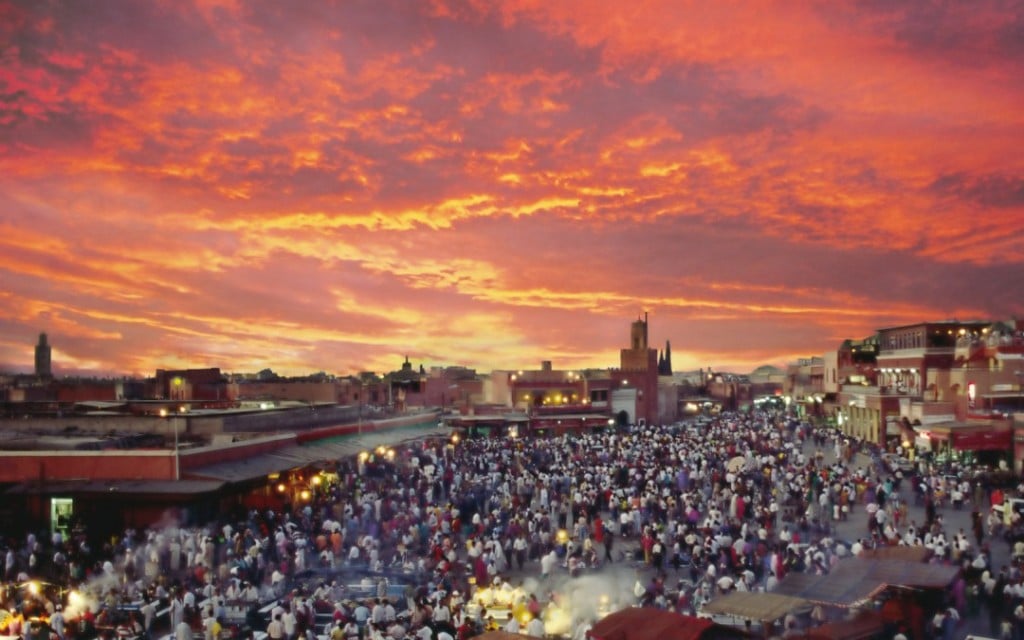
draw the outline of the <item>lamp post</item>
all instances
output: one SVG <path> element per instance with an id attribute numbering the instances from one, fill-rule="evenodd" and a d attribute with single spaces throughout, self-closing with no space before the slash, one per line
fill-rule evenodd
<path id="1" fill-rule="evenodd" d="M 179 446 L 178 423 L 177 417 L 172 419 L 173 424 L 174 440 L 174 461 L 175 481 L 180 480 L 180 451 Z"/>

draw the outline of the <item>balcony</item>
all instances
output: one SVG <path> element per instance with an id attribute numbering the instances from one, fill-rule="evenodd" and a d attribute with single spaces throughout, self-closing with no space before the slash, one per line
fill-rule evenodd
<path id="1" fill-rule="evenodd" d="M 843 384 L 839 386 L 841 393 L 853 396 L 877 396 L 892 397 L 921 398 L 922 394 L 921 390 L 894 385 L 879 385 Z"/>

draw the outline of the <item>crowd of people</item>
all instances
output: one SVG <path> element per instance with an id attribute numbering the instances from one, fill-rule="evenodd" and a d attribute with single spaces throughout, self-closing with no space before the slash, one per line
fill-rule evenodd
<path id="1" fill-rule="evenodd" d="M 927 546 L 933 562 L 954 563 L 964 568 L 924 632 L 945 639 L 976 602 L 985 604 L 1001 632 L 1007 619 L 1014 634 L 1024 631 L 1024 607 L 1009 606 L 1023 581 L 1015 565 L 993 571 L 985 538 L 988 489 L 980 482 L 885 468 L 859 453 L 878 453 L 828 427 L 815 427 L 780 412 L 727 413 L 699 425 L 650 426 L 547 438 L 495 437 L 425 440 L 341 461 L 308 501 L 273 510 L 250 510 L 244 517 L 198 526 L 129 531 L 92 549 L 87 538 L 30 535 L 23 541 L 10 540 L 5 553 L 5 577 L 12 586 L 39 579 L 58 587 L 35 594 L 11 587 L 3 595 L 10 626 L 42 615 L 58 639 L 89 634 L 130 637 L 175 634 L 175 640 L 261 632 L 272 640 L 329 637 L 333 640 L 463 639 L 497 628 L 538 637 L 555 633 L 582 638 L 599 613 L 598 603 L 567 602 L 562 585 L 581 575 L 628 566 L 631 576 L 615 606 L 641 604 L 696 614 L 707 600 L 732 591 L 770 591 L 791 572 L 827 573 L 843 558 L 877 546 Z M 948 494 L 951 504 L 976 511 L 972 533 L 945 530 L 939 499 Z M 863 536 L 840 541 L 834 533 L 837 522 L 863 518 Z M 828 622 L 829 613 L 817 607 L 808 620 L 787 619 L 781 629 Z M 927 506 L 922 523 L 907 516 L 910 496 Z M 567 620 L 554 625 L 550 610 L 569 611 Z M 29 623 L 7 630 L 30 637 Z"/>

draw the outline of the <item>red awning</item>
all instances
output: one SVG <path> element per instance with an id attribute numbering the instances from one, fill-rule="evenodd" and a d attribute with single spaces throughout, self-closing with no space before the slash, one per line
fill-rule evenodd
<path id="1" fill-rule="evenodd" d="M 626 608 L 610 615 L 597 622 L 588 633 L 591 640 L 698 640 L 708 628 L 713 626 L 713 622 L 708 619 L 682 615 L 669 611 L 650 608 Z"/>
<path id="2" fill-rule="evenodd" d="M 956 450 L 965 451 L 998 450 L 1009 450 L 1012 445 L 1012 434 L 1008 429 L 998 431 L 983 431 L 967 433 L 951 433 L 951 444 Z"/>

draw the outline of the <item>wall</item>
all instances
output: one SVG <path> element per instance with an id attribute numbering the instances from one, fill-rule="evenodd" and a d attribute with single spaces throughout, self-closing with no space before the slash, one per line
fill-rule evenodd
<path id="1" fill-rule="evenodd" d="M 15 483 L 36 480 L 116 479 L 171 480 L 175 478 L 175 451 L 170 448 L 141 450 L 64 451 L 0 451 L 0 483 Z M 227 442 L 180 450 L 178 456 L 181 471 L 221 462 L 239 460 L 275 451 L 295 443 L 350 433 L 356 430 L 371 431 L 409 426 L 437 420 L 437 413 L 429 412 L 384 420 L 368 421 L 362 425 L 352 424 L 314 430 L 307 429 L 298 435 L 294 433 L 279 433 L 237 442 Z M 164 419 L 163 424 L 172 422 Z"/>
<path id="2" fill-rule="evenodd" d="M 136 433 L 173 433 L 170 424 L 173 419 L 162 419 L 155 417 L 131 416 L 132 415 L 116 416 L 107 415 L 101 416 L 80 415 L 60 418 L 41 418 L 0 420 L 0 431 L 22 432 L 26 431 L 51 433 L 64 431 L 70 427 L 77 427 L 81 431 L 96 433 L 106 433 L 110 431 Z"/>
<path id="3" fill-rule="evenodd" d="M 174 478 L 174 450 L 107 450 L 101 452 L 87 451 L 0 451 L 0 483 L 14 483 L 38 480 L 41 484 L 48 480 L 136 479 L 143 480 L 169 480 Z"/>
<path id="4" fill-rule="evenodd" d="M 267 399 L 286 400 L 306 402 L 339 402 L 339 387 L 335 382 L 329 381 L 320 382 L 304 381 L 279 381 L 275 382 L 247 382 L 238 386 L 239 399 Z"/>

